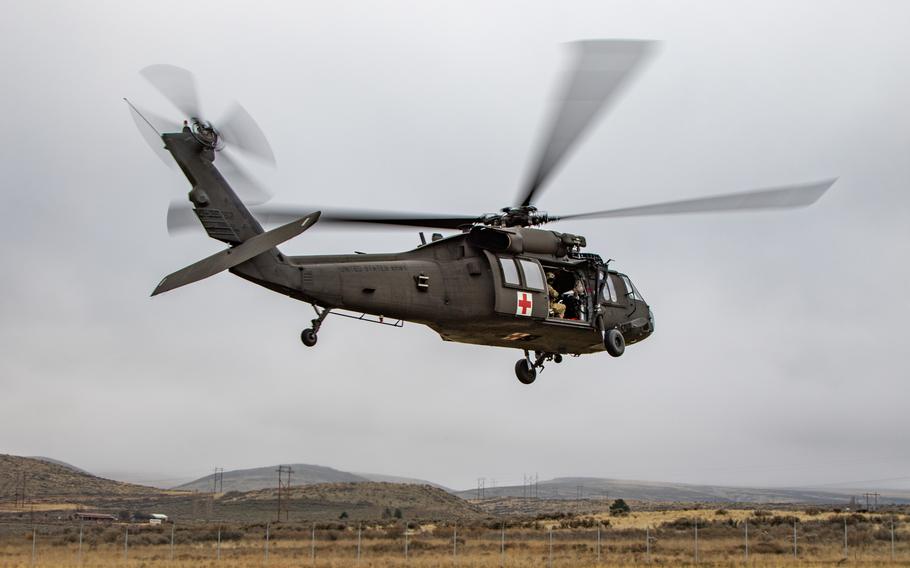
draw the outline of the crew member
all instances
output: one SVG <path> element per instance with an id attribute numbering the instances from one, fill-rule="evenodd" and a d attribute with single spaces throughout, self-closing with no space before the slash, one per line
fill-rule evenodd
<path id="1" fill-rule="evenodd" d="M 556 275 L 552 272 L 547 272 L 547 279 L 549 302 L 549 306 L 550 314 L 555 317 L 560 319 L 564 318 L 566 307 L 565 305 L 559 302 L 560 296 L 559 292 L 553 287 L 553 281 Z"/>

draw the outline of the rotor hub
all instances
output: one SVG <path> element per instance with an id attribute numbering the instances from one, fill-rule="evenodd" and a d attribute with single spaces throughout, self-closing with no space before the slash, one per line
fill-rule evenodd
<path id="1" fill-rule="evenodd" d="M 492 213 L 484 215 L 479 221 L 480 224 L 496 227 L 529 227 L 543 224 L 556 219 L 555 217 L 551 217 L 546 212 L 540 211 L 533 205 L 525 205 L 517 207 L 503 207 L 499 213 Z"/>
<path id="2" fill-rule="evenodd" d="M 194 137 L 199 143 L 208 148 L 215 150 L 220 150 L 223 146 L 220 136 L 210 122 L 194 117 L 192 119 L 191 131 Z"/>

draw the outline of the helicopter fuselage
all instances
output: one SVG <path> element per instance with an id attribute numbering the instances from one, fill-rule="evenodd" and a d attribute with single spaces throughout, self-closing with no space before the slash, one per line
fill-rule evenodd
<path id="1" fill-rule="evenodd" d="M 505 250 L 491 251 L 476 244 L 493 245 L 489 235 L 477 236 L 494 230 L 512 243 L 548 243 L 544 246 L 557 250 L 565 237 L 561 233 L 524 228 L 500 229 L 477 228 L 470 232 L 441 239 L 401 253 L 304 256 L 286 257 L 281 279 L 263 279 L 258 267 L 241 265 L 231 270 L 239 276 L 322 308 L 374 315 L 385 320 L 399 320 L 427 325 L 447 341 L 515 348 L 546 353 L 581 354 L 604 351 L 603 332 L 613 327 L 622 331 L 627 344 L 638 342 L 653 332 L 653 318 L 649 308 L 626 276 L 610 269 L 595 255 L 566 252 L 563 256 L 525 251 L 518 255 Z M 556 317 L 555 304 L 566 306 L 566 317 Z M 547 284 L 545 272 L 553 276 Z"/>

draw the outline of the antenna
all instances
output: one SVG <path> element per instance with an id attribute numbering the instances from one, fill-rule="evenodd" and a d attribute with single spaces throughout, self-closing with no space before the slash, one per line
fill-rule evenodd
<path id="1" fill-rule="evenodd" d="M 134 112 L 154 131 L 156 135 L 160 137 L 162 135 L 139 110 L 125 97 L 123 99 Z"/>

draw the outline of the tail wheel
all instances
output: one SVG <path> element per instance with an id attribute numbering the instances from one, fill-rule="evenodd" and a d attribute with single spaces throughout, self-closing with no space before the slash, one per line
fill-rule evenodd
<path id="1" fill-rule="evenodd" d="M 530 384 L 535 381 L 537 374 L 536 368 L 531 363 L 528 359 L 521 359 L 515 363 L 515 372 L 518 379 L 522 384 Z"/>
<path id="2" fill-rule="evenodd" d="M 604 336 L 604 346 L 609 354 L 614 357 L 619 357 L 624 353 L 625 345 L 624 337 L 620 331 L 614 328 L 607 331 Z"/>
<path id="3" fill-rule="evenodd" d="M 308 328 L 301 331 L 301 340 L 304 345 L 308 347 L 316 346 L 317 340 L 317 333 L 312 329 Z"/>

